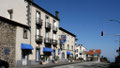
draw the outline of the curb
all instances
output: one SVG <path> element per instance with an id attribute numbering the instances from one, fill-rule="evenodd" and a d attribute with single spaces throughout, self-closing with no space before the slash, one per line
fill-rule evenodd
<path id="1" fill-rule="evenodd" d="M 50 64 L 46 65 L 35 65 L 25 66 L 13 67 L 8 67 L 11 68 L 39 68 L 37 67 L 43 68 L 54 67 L 59 66 L 72 64 L 80 63 L 82 62 L 72 62 L 70 63 L 69 62 L 65 63 L 56 64 L 48 65 Z"/>
<path id="2" fill-rule="evenodd" d="M 82 63 L 80 62 L 74 62 L 70 63 L 63 63 L 59 64 L 47 65 L 48 66 L 44 65 L 40 65 L 33 67 L 29 67 L 32 68 L 40 67 L 43 68 L 54 67 L 64 65 L 74 64 L 77 63 Z"/>

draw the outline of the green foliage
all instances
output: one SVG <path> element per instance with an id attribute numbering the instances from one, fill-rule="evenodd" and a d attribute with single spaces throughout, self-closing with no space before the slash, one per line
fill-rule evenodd
<path id="1" fill-rule="evenodd" d="M 103 57 L 102 55 L 101 60 L 103 62 L 108 62 L 110 61 L 106 58 L 108 57 Z"/>

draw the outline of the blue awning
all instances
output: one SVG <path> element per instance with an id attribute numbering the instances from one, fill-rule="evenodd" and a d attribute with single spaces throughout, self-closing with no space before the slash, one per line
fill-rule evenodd
<path id="1" fill-rule="evenodd" d="M 21 49 L 28 49 L 33 50 L 33 49 L 32 45 L 28 44 L 26 44 L 22 43 L 21 45 Z"/>
<path id="2" fill-rule="evenodd" d="M 72 53 L 68 51 L 67 50 L 67 55 L 71 55 Z"/>
<path id="3" fill-rule="evenodd" d="M 53 52 L 53 49 L 49 48 L 43 47 L 43 52 Z"/>

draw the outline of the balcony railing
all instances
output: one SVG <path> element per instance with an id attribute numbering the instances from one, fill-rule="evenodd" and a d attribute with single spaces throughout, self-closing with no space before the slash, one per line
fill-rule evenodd
<path id="1" fill-rule="evenodd" d="M 36 43 L 40 44 L 41 42 L 42 44 L 43 37 L 39 35 L 36 35 L 35 37 Z"/>
<path id="2" fill-rule="evenodd" d="M 42 26 L 43 22 L 43 20 L 39 18 L 40 19 L 36 21 L 36 25 L 41 26 Z"/>
<path id="3" fill-rule="evenodd" d="M 53 31 L 56 32 L 57 32 L 57 26 L 53 26 Z"/>
<path id="4" fill-rule="evenodd" d="M 51 28 L 51 24 L 48 22 L 46 22 L 45 28 L 50 30 Z"/>
<path id="5" fill-rule="evenodd" d="M 52 39 L 46 37 L 44 40 L 45 43 L 48 44 L 52 44 Z"/>
<path id="6" fill-rule="evenodd" d="M 57 40 L 53 39 L 52 42 L 53 40 L 53 45 L 57 45 Z"/>

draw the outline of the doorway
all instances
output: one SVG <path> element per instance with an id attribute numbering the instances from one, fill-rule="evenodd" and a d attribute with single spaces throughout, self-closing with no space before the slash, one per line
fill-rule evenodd
<path id="1" fill-rule="evenodd" d="M 28 55 L 22 54 L 22 65 L 27 65 L 28 64 L 27 60 L 28 62 Z"/>
<path id="2" fill-rule="evenodd" d="M 62 60 L 66 59 L 65 58 L 65 54 L 63 52 L 62 54 L 61 57 L 62 55 Z"/>
<path id="3" fill-rule="evenodd" d="M 40 49 L 36 49 L 36 61 L 40 61 Z"/>

